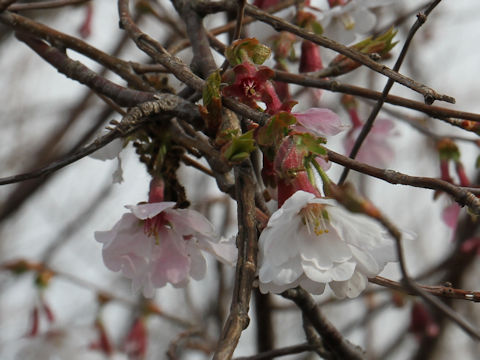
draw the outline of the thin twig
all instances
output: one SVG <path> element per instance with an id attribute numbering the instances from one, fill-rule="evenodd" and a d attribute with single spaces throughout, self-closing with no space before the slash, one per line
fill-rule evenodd
<path id="1" fill-rule="evenodd" d="M 377 168 L 367 164 L 363 163 L 329 150 L 327 150 L 328 159 L 334 162 L 357 171 L 386 181 L 392 184 L 399 184 L 435 190 L 440 190 L 449 194 L 462 206 L 466 205 L 476 214 L 480 214 L 480 200 L 475 196 L 461 187 L 452 184 L 443 180 L 437 178 L 421 177 L 407 175 L 393 170 Z"/>
<path id="2" fill-rule="evenodd" d="M 382 96 L 378 100 L 371 112 L 360 133 L 357 138 L 349 155 L 350 158 L 355 159 L 363 143 L 373 126 L 376 118 L 381 109 L 390 90 L 394 84 L 394 79 L 389 78 L 382 92 Z M 418 30 L 426 21 L 427 17 L 434 8 L 439 4 L 441 0 L 435 0 L 428 7 L 423 14 L 417 14 L 417 20 L 410 30 L 408 36 L 393 68 L 393 71 L 398 72 L 404 60 L 412 40 Z M 338 184 L 342 184 L 346 179 L 350 169 L 345 167 L 339 180 Z M 430 100 L 425 99 L 426 104 L 432 104 L 434 99 Z"/>
<path id="3" fill-rule="evenodd" d="M 315 346 L 308 343 L 301 343 L 303 344 L 294 345 L 273 350 L 259 353 L 256 355 L 240 357 L 235 358 L 232 360 L 266 360 L 271 359 L 275 357 L 288 356 L 286 355 L 298 354 L 304 352 L 311 351 L 315 351 Z"/>
<path id="4" fill-rule="evenodd" d="M 300 28 L 280 18 L 271 15 L 251 5 L 247 5 L 245 10 L 250 15 L 268 24 L 277 30 L 286 30 L 298 36 L 322 46 L 333 50 L 362 64 L 377 72 L 382 74 L 407 87 L 423 95 L 426 103 L 431 104 L 436 100 L 447 101 L 445 102 L 455 103 L 455 99 L 447 95 L 439 94 L 434 90 L 409 78 L 404 76 L 382 64 L 377 63 L 364 54 L 338 43 L 323 36 L 317 35 Z"/>
<path id="5" fill-rule="evenodd" d="M 117 138 L 126 136 L 134 131 L 152 116 L 160 114 L 183 117 L 192 121 L 198 120 L 199 115 L 196 106 L 174 95 L 166 94 L 156 95 L 157 100 L 143 103 L 138 106 L 131 109 L 118 125 L 113 130 L 98 138 L 89 145 L 82 148 L 75 152 L 40 169 L 22 174 L 6 177 L 0 179 L 0 185 L 10 184 L 46 175 L 58 170 L 82 158 L 87 156 L 105 146 L 112 141 Z"/>
<path id="6" fill-rule="evenodd" d="M 433 295 L 438 297 L 455 299 L 460 300 L 465 300 L 475 302 L 480 302 L 480 292 L 452 288 L 451 286 L 435 286 L 423 285 L 417 284 L 420 288 Z M 400 283 L 380 276 L 376 276 L 375 278 L 368 278 L 369 282 L 385 287 L 396 290 L 402 292 L 406 292 L 411 295 L 415 295 L 417 294 L 407 289 Z"/>

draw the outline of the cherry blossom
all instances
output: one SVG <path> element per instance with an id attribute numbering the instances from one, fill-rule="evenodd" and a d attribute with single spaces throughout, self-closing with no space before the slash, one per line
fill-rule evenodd
<path id="1" fill-rule="evenodd" d="M 281 110 L 286 110 L 278 97 L 273 84 L 269 81 L 273 76 L 273 72 L 270 68 L 263 66 L 257 67 L 253 64 L 247 61 L 246 61 L 241 64 L 235 66 L 233 69 L 235 76 L 233 83 L 223 88 L 223 95 L 236 97 L 241 102 L 253 108 L 258 108 L 257 101 L 265 102 L 266 108 L 266 113 L 273 114 Z"/>
<path id="2" fill-rule="evenodd" d="M 376 16 L 370 9 L 381 6 L 388 5 L 394 0 L 312 0 L 309 2 L 312 9 L 320 10 L 321 22 L 325 30 L 324 35 L 332 39 L 345 44 L 349 44 L 355 40 L 356 34 L 364 34 L 371 30 L 375 25 L 376 21 Z"/>
<path id="3" fill-rule="evenodd" d="M 228 263 L 234 263 L 236 255 L 236 247 L 229 241 L 223 240 L 219 242 L 212 225 L 204 216 L 194 210 L 184 209 L 174 209 L 175 202 L 155 202 L 126 207 L 132 212 L 123 215 L 110 231 L 99 231 L 95 233 L 95 239 L 103 244 L 103 259 L 106 266 L 113 271 L 121 271 L 124 276 L 132 280 L 132 287 L 135 292 L 143 287 L 143 294 L 147 297 L 152 297 L 154 293 L 154 288 L 159 288 L 164 286 L 168 283 L 178 287 L 186 285 L 191 277 L 196 280 L 202 279 L 206 271 L 206 262 L 201 250 L 206 251 L 214 255 L 221 261 Z"/>
<path id="4" fill-rule="evenodd" d="M 272 292 L 279 293 L 300 285 L 313 294 L 322 294 L 327 283 L 337 296 L 353 298 L 359 295 L 365 288 L 368 282 L 367 277 L 373 277 L 382 271 L 387 262 L 391 262 L 396 260 L 393 242 L 379 224 L 364 215 L 350 213 L 337 205 L 334 200 L 317 197 L 304 191 L 296 191 L 271 217 L 259 240 L 259 286 L 262 293 Z"/>
<path id="5" fill-rule="evenodd" d="M 335 135 L 349 128 L 349 126 L 343 123 L 337 114 L 330 110 L 325 108 L 311 108 L 303 112 L 297 113 L 292 113 L 296 118 L 298 122 L 293 128 L 295 132 L 307 132 L 317 136 L 328 136 Z"/>
<path id="6" fill-rule="evenodd" d="M 378 167 L 387 167 L 394 157 L 395 153 L 389 141 L 390 138 L 397 135 L 393 121 L 386 119 L 378 119 L 375 122 L 371 130 L 362 145 L 356 157 L 357 160 Z M 362 126 L 355 126 L 355 125 L 346 136 L 344 144 L 346 153 L 350 153 L 358 136 L 360 133 Z"/>

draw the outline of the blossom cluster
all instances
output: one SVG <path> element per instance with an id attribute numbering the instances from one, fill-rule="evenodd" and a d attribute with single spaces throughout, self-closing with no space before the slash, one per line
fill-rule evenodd
<path id="1" fill-rule="evenodd" d="M 328 196 L 329 179 L 326 172 L 330 166 L 324 146 L 328 137 L 335 136 L 349 129 L 345 137 L 345 152 L 350 151 L 363 125 L 355 102 L 351 98 L 346 106 L 352 125 L 348 125 L 331 109 L 315 107 L 299 112 L 292 110 L 297 102 L 292 100 L 287 87 L 274 80 L 275 71 L 263 64 L 272 51 L 255 38 L 239 39 L 228 47 L 225 54 L 231 67 L 222 73 L 218 71 L 210 75 L 203 92 L 203 104 L 198 106 L 205 123 L 205 134 L 214 135 L 214 143 L 226 161 L 233 164 L 246 160 L 254 149 L 259 149 L 263 155 L 262 177 L 271 197 L 277 201 L 277 207 L 258 238 L 259 252 L 258 282 L 260 291 L 278 293 L 299 285 L 315 294 L 322 294 L 327 284 L 338 297 L 356 297 L 367 285 L 369 277 L 373 277 L 382 271 L 386 263 L 396 260 L 392 240 L 379 224 L 364 215 L 351 213 Z M 170 284 L 176 287 L 184 287 L 191 279 L 200 280 L 206 275 L 206 261 L 202 253 L 210 253 L 220 261 L 233 265 L 237 256 L 234 243 L 218 236 L 212 224 L 199 212 L 184 208 L 178 198 L 173 201 L 165 200 L 165 183 L 162 177 L 167 165 L 160 163 L 150 170 L 153 174 L 148 202 L 125 206 L 130 211 L 124 214 L 111 230 L 95 232 L 95 237 L 103 246 L 103 261 L 110 270 L 120 272 L 132 281 L 134 291 L 142 290 L 145 297 L 153 297 L 155 289 Z M 328 1 L 329 11 L 321 13 L 321 25 L 316 15 L 306 10 L 319 10 L 314 1 L 307 1 L 305 11 L 298 11 L 295 22 L 306 30 L 321 34 L 323 27 L 335 27 L 341 21 L 349 38 L 356 32 L 365 32 L 373 26 L 374 16 L 367 2 L 358 0 L 346 1 Z M 359 160 L 379 166 L 386 166 L 393 153 L 386 139 L 394 135 L 392 121 L 379 119 L 359 154 Z M 264 125 L 249 123 L 249 131 L 244 133 L 237 128 L 226 128 L 221 119 L 223 111 L 221 97 L 230 97 L 258 111 L 270 115 Z M 319 47 L 310 41 L 302 40 L 299 72 L 314 72 L 324 69 Z M 275 69 L 288 70 L 287 63 L 296 39 L 293 35 L 279 34 L 274 43 Z M 383 37 L 365 40 L 355 46 L 360 51 L 388 52 L 393 47 L 392 40 L 395 33 L 391 30 Z M 340 60 L 330 63 L 340 72 L 352 71 L 357 65 Z M 277 1 L 254 1 L 255 5 L 265 8 L 275 5 Z M 165 175 L 167 181 L 178 182 L 169 178 Z M 320 99 L 321 91 L 315 94 Z"/>

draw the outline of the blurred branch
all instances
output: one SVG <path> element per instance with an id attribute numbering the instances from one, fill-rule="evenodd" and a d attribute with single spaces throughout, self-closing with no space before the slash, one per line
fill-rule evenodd
<path id="1" fill-rule="evenodd" d="M 57 276 L 81 287 L 95 292 L 98 298 L 102 299 L 103 302 L 112 301 L 116 301 L 132 307 L 138 307 L 138 302 L 107 292 L 96 285 L 75 275 L 52 269 L 51 267 L 47 266 L 43 263 L 33 261 L 25 259 L 18 259 L 0 264 L 0 270 L 6 271 L 10 271 L 16 274 L 21 274 L 27 271 L 32 271 L 40 275 L 44 273 L 48 273 L 48 276 Z M 162 311 L 157 305 L 152 302 L 147 300 L 146 305 L 146 310 L 147 312 L 163 318 L 179 326 L 190 328 L 194 327 L 194 325 L 188 321 Z"/>
<path id="2" fill-rule="evenodd" d="M 268 360 L 272 358 L 302 353 L 303 352 L 314 351 L 316 347 L 308 343 L 304 343 L 302 344 L 294 345 L 286 347 L 276 349 L 269 351 L 259 353 L 256 355 L 249 356 L 239 357 L 234 358 L 233 360 Z"/>
<path id="3" fill-rule="evenodd" d="M 362 360 L 367 359 L 360 348 L 352 344 L 341 335 L 338 331 L 322 314 L 319 308 L 310 294 L 300 287 L 296 288 L 287 290 L 281 294 L 282 296 L 295 302 L 305 316 L 317 331 L 321 337 L 326 350 L 335 355 L 334 359 L 343 360 Z"/>
<path id="4" fill-rule="evenodd" d="M 152 116 L 157 115 L 177 116 L 194 122 L 199 120 L 198 110 L 196 106 L 174 95 L 166 94 L 155 95 L 157 100 L 143 103 L 131 109 L 118 125 L 108 133 L 98 138 L 92 143 L 65 157 L 37 170 L 13 176 L 1 178 L 0 185 L 8 184 L 22 181 L 46 175 L 64 167 L 82 158 L 87 156 L 101 148 L 117 138 L 126 136 L 133 132 Z"/>

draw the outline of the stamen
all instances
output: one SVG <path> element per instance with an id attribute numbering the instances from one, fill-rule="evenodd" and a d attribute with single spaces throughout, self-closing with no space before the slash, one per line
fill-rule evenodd
<path id="1" fill-rule="evenodd" d="M 328 225 L 328 214 L 324 207 L 319 204 L 310 204 L 301 211 L 303 217 L 303 221 L 307 228 L 309 234 L 312 234 L 312 227 L 313 229 L 313 233 L 318 236 L 329 232 Z"/>
<path id="2" fill-rule="evenodd" d="M 255 90 L 256 84 L 254 80 L 252 79 L 246 79 L 243 84 L 244 92 L 245 96 L 252 97 L 250 96 L 255 96 L 256 92 Z"/>
<path id="3" fill-rule="evenodd" d="M 355 26 L 355 22 L 351 15 L 347 13 L 340 15 L 340 20 L 341 20 L 346 30 L 353 30 Z"/>

